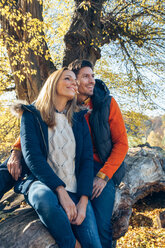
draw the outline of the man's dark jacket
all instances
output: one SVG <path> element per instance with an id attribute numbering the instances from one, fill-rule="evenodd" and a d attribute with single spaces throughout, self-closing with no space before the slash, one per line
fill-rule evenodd
<path id="1" fill-rule="evenodd" d="M 113 146 L 112 140 L 111 137 L 111 132 L 109 122 L 110 109 L 111 99 L 112 98 L 110 94 L 109 90 L 103 81 L 96 79 L 96 83 L 94 89 L 94 93 L 92 97 L 91 97 L 93 108 L 93 109 L 89 118 L 89 121 L 93 138 L 94 144 L 100 159 L 104 165 L 111 153 Z M 125 167 L 124 163 L 122 163 L 119 168 L 113 176 L 113 180 L 115 184 L 115 185 L 119 185 L 125 173 Z"/>

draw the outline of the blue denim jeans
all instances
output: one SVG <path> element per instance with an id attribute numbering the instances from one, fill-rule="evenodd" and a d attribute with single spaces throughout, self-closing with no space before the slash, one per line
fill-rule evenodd
<path id="1" fill-rule="evenodd" d="M 6 159 L 1 165 L 0 163 L 0 199 L 2 198 L 5 193 L 9 191 L 12 187 L 16 185 L 17 182 L 13 179 L 10 173 L 8 172 L 7 163 L 9 159 L 10 158 Z M 23 159 L 23 156 L 21 159 L 22 171 L 21 175 L 20 180 L 27 174 L 29 174 L 29 170 L 25 163 Z"/>
<path id="2" fill-rule="evenodd" d="M 12 177 L 8 171 L 7 166 L 7 164 L 8 158 L 5 162 L 0 165 L 0 200 L 3 196 L 3 195 L 13 187 L 15 183 L 15 181 Z"/>
<path id="3" fill-rule="evenodd" d="M 100 241 L 94 214 L 90 201 L 89 201 L 87 206 L 86 217 L 81 225 L 71 225 L 67 216 L 64 210 L 60 204 L 57 195 L 45 185 L 39 181 L 34 181 L 31 185 L 27 194 L 25 198 L 32 207 L 34 208 L 43 224 L 47 227 L 48 231 L 49 231 L 56 241 L 60 248 L 75 248 L 76 237 L 78 239 L 82 247 L 85 248 L 91 247 L 96 248 L 102 248 Z M 76 194 L 68 192 L 73 201 L 77 204 L 79 200 L 79 198 Z"/>
<path id="4" fill-rule="evenodd" d="M 94 198 L 91 202 L 95 215 L 99 234 L 102 247 L 103 248 L 111 248 L 112 246 L 112 228 L 111 219 L 114 205 L 115 195 L 115 186 L 113 180 L 111 179 L 107 184 L 98 198 Z M 95 175 L 102 166 L 99 163 L 95 162 L 94 161 L 95 171 Z"/>

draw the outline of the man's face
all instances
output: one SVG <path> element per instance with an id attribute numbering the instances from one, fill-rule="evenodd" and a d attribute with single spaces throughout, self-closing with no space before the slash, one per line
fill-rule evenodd
<path id="1" fill-rule="evenodd" d="M 93 94 L 94 87 L 95 83 L 93 70 L 89 67 L 85 67 L 81 68 L 77 76 L 78 84 L 79 84 L 78 87 L 78 92 L 79 92 L 78 96 L 78 100 L 79 100 L 83 101 L 87 99 L 87 97 L 92 96 Z"/>

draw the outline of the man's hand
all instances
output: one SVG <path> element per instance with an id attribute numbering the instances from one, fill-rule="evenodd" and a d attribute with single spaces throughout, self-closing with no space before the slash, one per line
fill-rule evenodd
<path id="1" fill-rule="evenodd" d="M 58 186 L 56 189 L 57 195 L 58 193 L 58 198 L 60 203 L 67 215 L 70 222 L 72 222 L 75 218 L 76 220 L 77 214 L 77 210 L 75 204 L 72 200 L 63 186 Z"/>
<path id="2" fill-rule="evenodd" d="M 82 196 L 79 201 L 77 205 L 76 204 L 77 211 L 77 215 L 76 219 L 71 222 L 71 224 L 77 225 L 81 225 L 81 224 L 84 220 L 86 216 L 86 210 L 88 202 L 88 197 L 86 196 Z"/>
<path id="3" fill-rule="evenodd" d="M 7 164 L 8 170 L 11 175 L 12 175 L 12 176 L 14 180 L 15 178 L 16 182 L 21 175 L 22 169 L 21 163 L 19 162 L 21 162 L 21 158 L 22 152 L 18 150 L 13 150 Z"/>
<path id="4" fill-rule="evenodd" d="M 102 192 L 107 183 L 106 181 L 101 178 L 97 177 L 94 178 L 93 187 L 92 196 L 91 200 L 93 200 L 96 196 L 96 198 L 99 197 L 99 196 Z"/>

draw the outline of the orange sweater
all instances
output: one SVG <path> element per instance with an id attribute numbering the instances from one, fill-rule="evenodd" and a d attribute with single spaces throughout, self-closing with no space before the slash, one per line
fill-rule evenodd
<path id="1" fill-rule="evenodd" d="M 21 145 L 20 136 L 19 136 L 12 147 L 12 149 L 17 150 L 21 150 Z"/>
<path id="2" fill-rule="evenodd" d="M 120 109 L 117 103 L 113 97 L 112 96 L 110 108 L 109 122 L 111 133 L 111 135 L 113 146 L 111 153 L 109 157 L 100 171 L 101 172 L 105 174 L 111 179 L 113 175 L 119 167 L 123 161 L 125 157 L 128 150 L 128 144 L 126 130 L 125 126 Z M 13 149 L 21 150 L 20 136 L 18 138 L 13 146 Z M 94 142 L 93 144 L 94 160 L 98 162 L 101 162 L 95 148 Z M 91 129 L 89 123 L 89 118 L 90 112 L 89 112 L 85 115 L 91 134 Z M 90 99 L 85 103 L 90 109 L 92 109 L 92 103 Z"/>
<path id="3" fill-rule="evenodd" d="M 111 153 L 109 157 L 100 171 L 101 172 L 105 174 L 111 179 L 113 175 L 117 170 L 123 161 L 125 157 L 128 150 L 128 143 L 125 125 L 122 116 L 120 109 L 117 103 L 113 97 L 112 96 L 110 108 L 109 122 L 111 133 L 111 135 L 113 146 Z M 94 160 L 98 162 L 101 162 L 99 157 L 96 151 L 94 143 L 93 144 Z M 85 116 L 91 133 L 91 129 L 89 123 L 89 118 L 90 112 L 88 112 Z M 92 104 L 91 100 L 87 100 L 85 103 L 91 110 L 92 108 Z"/>

